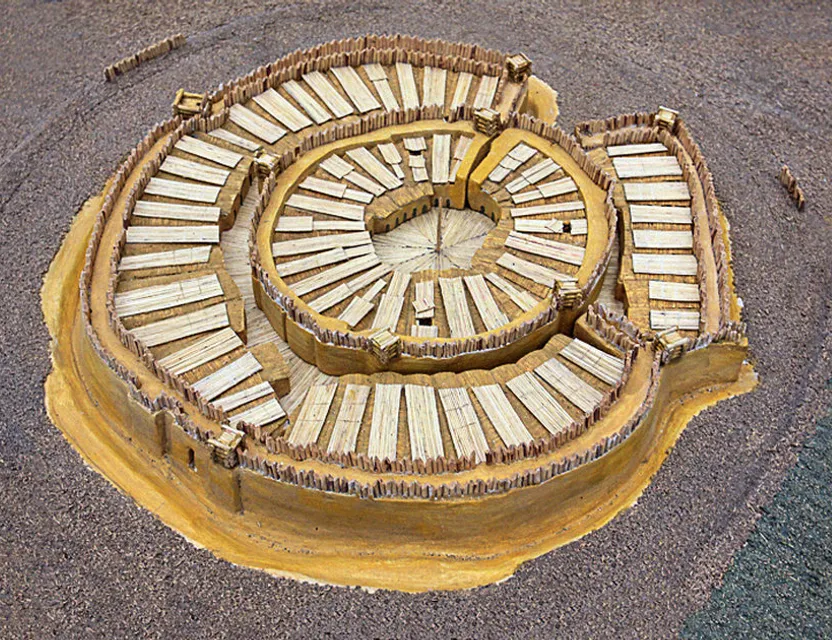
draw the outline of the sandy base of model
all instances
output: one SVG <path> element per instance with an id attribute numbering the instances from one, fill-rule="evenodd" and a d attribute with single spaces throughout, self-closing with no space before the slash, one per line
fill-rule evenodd
<path id="1" fill-rule="evenodd" d="M 654 343 L 643 347 L 616 402 L 591 428 L 551 452 L 503 464 L 481 464 L 456 473 L 414 476 L 419 482 L 432 485 L 508 479 L 584 453 L 632 419 L 646 403 L 651 406 L 628 437 L 601 456 L 541 482 L 488 495 L 433 499 L 362 497 L 304 487 L 297 483 L 281 482 L 243 466 L 226 467 L 213 460 L 210 449 L 189 437 L 164 410 L 151 413 L 133 398 L 127 385 L 100 359 L 83 327 L 78 285 L 88 243 L 104 194 L 88 201 L 77 216 L 46 277 L 42 292 L 44 315 L 53 340 L 53 370 L 46 382 L 47 407 L 50 417 L 91 466 L 188 540 L 232 562 L 299 579 L 342 585 L 415 591 L 470 588 L 506 579 L 522 563 L 572 541 L 604 525 L 638 499 L 692 417 L 717 401 L 747 392 L 755 386 L 755 375 L 745 360 L 748 342 L 715 342 L 665 363 L 656 375 Z M 299 460 L 283 455 L 283 462 L 300 471 L 342 475 L 360 483 L 401 478 L 394 473 L 373 473 L 357 468 L 340 469 L 315 458 Z M 550 122 L 558 115 L 554 92 L 534 77 L 530 80 L 524 111 Z M 604 344 L 582 318 L 570 333 L 588 343 Z M 136 371 L 142 390 L 151 393 L 162 388 L 149 371 Z M 731 316 L 740 317 L 734 298 Z"/>
<path id="2" fill-rule="evenodd" d="M 415 504 L 406 500 L 371 500 L 312 491 L 263 479 L 241 468 L 233 472 L 236 482 L 266 483 L 257 499 L 240 510 L 218 499 L 216 489 L 178 456 L 148 451 L 135 438 L 133 416 L 143 411 L 88 346 L 80 324 L 77 283 L 83 263 L 85 246 L 101 197 L 90 200 L 76 218 L 45 279 L 42 293 L 44 314 L 53 340 L 53 370 L 46 382 L 47 409 L 52 420 L 93 468 L 187 539 L 232 562 L 299 579 L 337 584 L 414 591 L 470 588 L 507 578 L 524 562 L 577 539 L 598 528 L 637 501 L 693 415 L 721 400 L 750 391 L 757 384 L 743 345 L 717 345 L 689 354 L 663 368 L 654 408 L 626 443 L 599 459 L 541 485 L 516 490 L 491 498 Z M 645 352 L 633 377 L 615 410 L 605 418 L 614 428 L 626 411 L 634 411 L 644 397 L 651 358 Z M 197 460 L 196 465 L 215 466 L 208 460 Z"/>

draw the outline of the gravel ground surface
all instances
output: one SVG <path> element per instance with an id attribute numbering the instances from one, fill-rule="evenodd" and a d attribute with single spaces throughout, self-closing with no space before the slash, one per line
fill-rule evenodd
<path id="1" fill-rule="evenodd" d="M 764 514 L 746 545 L 736 556 L 721 588 L 714 592 L 707 606 L 688 620 L 682 634 L 684 638 L 752 638 L 763 640 L 826 638 L 832 637 L 832 609 L 828 606 L 832 595 L 832 521 L 829 517 L 829 506 L 832 499 L 832 413 L 819 423 L 816 435 L 805 444 L 796 467 L 791 470 L 780 492 L 768 507 L 763 508 Z"/>
<path id="2" fill-rule="evenodd" d="M 632 3 L 473 3 L 397 2 L 393 8 L 366 0 L 332 4 L 244 2 L 69 2 L 5 2 L 0 28 L 0 242 L 2 318 L 0 364 L 0 636 L 12 638 L 233 637 L 668 638 L 677 636 L 686 617 L 703 606 L 796 457 L 797 447 L 830 400 L 832 301 L 830 186 L 830 11 L 823 3 L 686 4 L 678 7 Z M 166 118 L 176 88 L 205 90 L 299 46 L 374 31 L 459 39 L 530 55 L 536 73 L 561 92 L 561 125 L 664 104 L 681 109 L 709 162 L 732 229 L 737 289 L 745 302 L 753 355 L 762 383 L 759 391 L 721 404 L 694 419 L 639 504 L 598 532 L 526 565 L 508 582 L 468 592 L 413 595 L 320 587 L 281 580 L 225 563 L 187 543 L 86 467 L 45 416 L 42 385 L 49 370 L 46 329 L 41 320 L 38 292 L 42 278 L 75 212 L 154 122 Z M 103 82 L 102 67 L 178 30 L 190 35 L 188 45 L 109 84 Z M 798 213 L 775 178 L 784 160 L 802 181 L 809 205 Z"/>

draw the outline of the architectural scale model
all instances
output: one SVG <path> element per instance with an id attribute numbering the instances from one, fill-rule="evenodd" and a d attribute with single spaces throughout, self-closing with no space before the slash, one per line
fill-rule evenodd
<path id="1" fill-rule="evenodd" d="M 707 165 L 680 115 L 668 108 L 582 123 L 572 135 L 557 127 L 556 93 L 532 74 L 529 59 L 472 46 L 400 36 L 368 36 L 320 45 L 282 58 L 208 94 L 178 92 L 172 118 L 152 129 L 79 215 L 46 280 L 44 310 L 53 336 L 55 369 L 47 384 L 50 415 L 91 464 L 180 533 L 230 560 L 276 573 L 331 583 L 414 590 L 468 587 L 507 578 L 519 564 L 599 527 L 636 500 L 692 415 L 708 404 L 748 388 L 747 344 L 732 281 L 727 231 Z"/>

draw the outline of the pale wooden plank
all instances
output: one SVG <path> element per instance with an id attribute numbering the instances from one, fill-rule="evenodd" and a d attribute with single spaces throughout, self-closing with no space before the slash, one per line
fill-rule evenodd
<path id="1" fill-rule="evenodd" d="M 377 91 L 384 107 L 388 111 L 397 111 L 401 109 L 390 84 L 385 76 L 385 79 L 374 81 L 373 84 Z"/>
<path id="2" fill-rule="evenodd" d="M 434 338 L 438 337 L 438 327 L 434 325 L 411 325 L 411 337 L 428 338 Z"/>
<path id="3" fill-rule="evenodd" d="M 623 375 L 624 363 L 622 359 L 607 353 L 578 339 L 574 338 L 567 346 L 560 351 L 560 355 L 599 379 L 608 384 L 616 384 Z"/>
<path id="4" fill-rule="evenodd" d="M 274 230 L 277 233 L 311 233 L 314 229 L 314 220 L 312 216 L 303 216 L 281 215 L 276 224 Z"/>
<path id="5" fill-rule="evenodd" d="M 225 142 L 233 145 L 252 153 L 256 153 L 262 150 L 262 145 L 224 129 L 220 128 L 207 133 L 209 135 Z"/>
<path id="6" fill-rule="evenodd" d="M 650 280 L 648 284 L 649 296 L 650 299 L 674 302 L 700 302 L 700 293 L 698 284 L 669 282 L 658 280 Z"/>
<path id="7" fill-rule="evenodd" d="M 366 227 L 363 221 L 340 220 L 326 221 L 312 220 L 313 231 L 344 231 L 355 232 L 364 230 Z"/>
<path id="8" fill-rule="evenodd" d="M 310 308 L 319 313 L 323 313 L 328 309 L 349 297 L 353 293 L 345 284 L 340 284 L 309 302 Z"/>
<path id="9" fill-rule="evenodd" d="M 537 187 L 544 197 L 551 198 L 578 191 L 577 186 L 572 178 L 568 177 L 542 184 Z"/>
<path id="10" fill-rule="evenodd" d="M 625 196 L 625 200 L 636 202 L 653 201 L 657 202 L 666 201 L 689 201 L 691 196 L 687 183 L 683 182 L 632 182 L 623 184 Z"/>
<path id="11" fill-rule="evenodd" d="M 689 330 L 698 331 L 700 323 L 700 312 L 692 310 L 683 310 L 676 309 L 672 310 L 650 310 L 650 321 L 651 329 L 658 330 L 662 330 L 677 327 L 681 330 Z"/>
<path id="12" fill-rule="evenodd" d="M 368 269 L 380 263 L 380 259 L 374 254 L 358 257 L 292 284 L 291 287 L 297 296 L 302 296 L 347 277 Z"/>
<path id="13" fill-rule="evenodd" d="M 244 422 L 256 426 L 263 426 L 282 419 L 286 417 L 286 413 L 275 398 L 272 398 L 267 401 L 233 416 L 229 417 L 229 421 L 232 427 Z"/>
<path id="14" fill-rule="evenodd" d="M 445 99 L 445 90 L 447 79 L 447 70 L 445 69 L 427 66 L 423 68 L 423 106 L 435 106 L 444 107 Z"/>
<path id="15" fill-rule="evenodd" d="M 330 70 L 335 76 L 350 99 L 358 109 L 360 113 L 364 113 L 381 108 L 381 105 L 376 99 L 354 68 L 350 66 L 334 67 Z"/>
<path id="16" fill-rule="evenodd" d="M 547 287 L 553 287 L 555 281 L 562 281 L 569 278 L 568 276 L 549 268 L 545 267 L 505 252 L 496 262 L 496 264 L 530 280 Z"/>
<path id="17" fill-rule="evenodd" d="M 365 147 L 360 147 L 346 151 L 347 155 L 371 176 L 388 190 L 396 189 L 402 186 L 402 181 L 397 178 L 394 174 Z"/>
<path id="18" fill-rule="evenodd" d="M 450 134 L 433 134 L 432 157 L 432 182 L 435 184 L 441 184 L 449 182 L 450 172 L 451 138 Z"/>
<path id="19" fill-rule="evenodd" d="M 285 98 L 271 87 L 264 92 L 252 98 L 259 106 L 273 117 L 284 126 L 293 132 L 297 132 L 313 124 L 312 120 L 300 111 Z"/>
<path id="20" fill-rule="evenodd" d="M 383 143 L 378 145 L 378 149 L 386 163 L 393 165 L 402 163 L 403 161 L 402 157 L 394 143 Z"/>
<path id="21" fill-rule="evenodd" d="M 410 440 L 411 458 L 424 460 L 437 458 L 444 455 L 438 411 L 433 387 L 407 384 L 404 386 L 407 411 L 407 418 Z"/>
<path id="22" fill-rule="evenodd" d="M 581 200 L 567 202 L 555 203 L 525 207 L 510 208 L 510 213 L 513 218 L 535 215 L 567 212 L 583 210 L 585 206 Z"/>
<path id="23" fill-rule="evenodd" d="M 216 163 L 232 169 L 237 166 L 244 156 L 240 154 L 215 145 L 211 144 L 193 136 L 184 136 L 175 144 L 175 148 L 179 150 Z"/>
<path id="24" fill-rule="evenodd" d="M 443 408 L 454 447 L 458 456 L 468 458 L 473 454 L 476 462 L 480 463 L 485 461 L 488 448 L 487 442 L 473 405 L 465 388 L 439 388 L 438 391 Z"/>
<path id="25" fill-rule="evenodd" d="M 425 138 L 421 136 L 417 136 L 415 137 L 409 137 L 403 138 L 403 142 L 406 150 L 411 153 L 416 153 L 427 150 L 427 144 Z"/>
<path id="26" fill-rule="evenodd" d="M 387 293 L 397 296 L 404 296 L 411 281 L 411 274 L 399 271 L 394 271 L 390 281 Z"/>
<path id="27" fill-rule="evenodd" d="M 212 274 L 159 285 L 149 286 L 114 294 L 114 306 L 118 317 L 128 317 L 162 310 L 223 296 L 223 289 L 216 274 Z"/>
<path id="28" fill-rule="evenodd" d="M 412 67 L 409 63 L 396 62 L 396 70 L 400 92 L 404 109 L 419 109 L 419 98 Z"/>
<path id="29" fill-rule="evenodd" d="M 290 196 L 285 205 L 290 206 L 305 211 L 327 215 L 352 220 L 364 220 L 365 207 L 364 206 L 326 200 L 314 197 L 301 195 L 296 193 Z"/>
<path id="30" fill-rule="evenodd" d="M 485 275 L 486 279 L 499 289 L 505 293 L 511 300 L 515 304 L 524 311 L 528 311 L 538 304 L 537 298 L 529 292 L 515 285 L 496 273 L 490 272 Z"/>
<path id="31" fill-rule="evenodd" d="M 133 215 L 140 217 L 181 220 L 196 222 L 217 223 L 222 213 L 221 208 L 216 206 L 191 205 L 175 204 L 151 201 L 140 200 L 134 205 Z"/>
<path id="32" fill-rule="evenodd" d="M 547 258 L 578 266 L 582 264 L 585 253 L 585 248 L 578 246 L 564 243 L 514 231 L 510 231 L 505 243 L 506 247 Z"/>
<path id="33" fill-rule="evenodd" d="M 273 394 L 273 388 L 269 382 L 265 381 L 230 395 L 212 401 L 213 406 L 228 412 L 254 401 Z"/>
<path id="34" fill-rule="evenodd" d="M 345 176 L 345 179 L 361 189 L 369 192 L 375 196 L 379 196 L 385 194 L 385 188 L 370 178 L 354 170 Z"/>
<path id="35" fill-rule="evenodd" d="M 229 110 L 229 120 L 247 132 L 269 144 L 273 144 L 279 140 L 286 134 L 285 130 L 262 117 L 245 107 L 239 104 L 233 104 Z"/>
<path id="36" fill-rule="evenodd" d="M 457 82 L 451 102 L 450 107 L 453 110 L 465 104 L 469 93 L 473 77 L 472 73 L 466 72 L 460 72 L 457 78 Z"/>
<path id="37" fill-rule="evenodd" d="M 223 303 L 188 313 L 143 325 L 130 330 L 134 337 L 142 342 L 148 347 L 156 346 L 213 330 L 223 328 L 229 325 L 229 320 L 225 304 Z"/>
<path id="38" fill-rule="evenodd" d="M 499 80 L 499 76 L 481 76 L 479 87 L 472 106 L 474 110 L 491 107 L 497 88 Z"/>
<path id="39" fill-rule="evenodd" d="M 329 121 L 331 117 L 327 110 L 316 101 L 303 87 L 300 83 L 294 80 L 284 82 L 281 86 L 301 107 L 314 122 L 319 125 Z"/>
<path id="40" fill-rule="evenodd" d="M 428 280 L 415 283 L 415 289 L 414 306 L 420 306 L 416 310 L 415 319 L 422 319 L 433 318 L 435 313 L 435 303 L 434 280 Z"/>
<path id="41" fill-rule="evenodd" d="M 613 165 L 620 179 L 658 177 L 663 177 L 667 176 L 676 177 L 682 176 L 682 169 L 677 160 L 674 156 L 653 156 L 649 157 L 618 157 L 613 159 Z"/>
<path id="42" fill-rule="evenodd" d="M 329 454 L 347 454 L 355 451 L 359 432 L 362 425 L 364 414 L 371 389 L 370 385 L 347 384 L 327 449 Z"/>
<path id="43" fill-rule="evenodd" d="M 404 303 L 404 296 L 400 295 L 395 295 L 388 292 L 382 295 L 379 302 L 377 311 L 371 326 L 373 329 L 386 328 L 392 332 L 396 332 L 396 327 L 400 318 Z"/>
<path id="44" fill-rule="evenodd" d="M 676 206 L 640 205 L 633 204 L 629 206 L 631 219 L 633 223 L 655 224 L 684 224 L 688 225 L 692 224 L 692 215 L 690 207 Z"/>
<path id="45" fill-rule="evenodd" d="M 359 296 L 355 296 L 338 317 L 338 319 L 346 322 L 348 326 L 353 327 L 360 323 L 361 321 L 376 305 Z"/>
<path id="46" fill-rule="evenodd" d="M 658 254 L 636 253 L 632 255 L 633 272 L 655 275 L 697 276 L 697 261 L 695 256 L 690 254 L 684 255 Z"/>
<path id="47" fill-rule="evenodd" d="M 373 82 L 388 79 L 384 68 L 380 63 L 365 63 L 363 67 L 370 81 Z"/>
<path id="48" fill-rule="evenodd" d="M 657 153 L 666 153 L 668 150 L 663 143 L 643 143 L 619 145 L 613 145 L 606 148 L 607 154 L 611 157 L 648 154 Z"/>
<path id="49" fill-rule="evenodd" d="M 335 247 L 335 248 L 295 260 L 275 264 L 278 273 L 281 277 L 285 277 L 313 269 L 344 261 L 349 258 L 342 247 Z"/>
<path id="50" fill-rule="evenodd" d="M 368 204 L 373 200 L 374 196 L 373 194 L 359 189 L 355 189 L 347 188 L 344 193 L 344 198 L 347 199 Z M 397 173 L 397 178 L 401 179 L 405 178 L 403 173 Z M 396 164 L 393 169 L 397 169 L 399 168 Z"/>
<path id="51" fill-rule="evenodd" d="M 387 264 L 379 264 L 379 265 L 348 282 L 346 284 L 354 294 L 355 293 L 371 284 L 376 282 L 391 271 L 392 271 L 392 267 Z"/>
<path id="52" fill-rule="evenodd" d="M 207 226 L 178 226 L 174 227 L 168 226 L 129 226 L 126 231 L 126 242 L 138 244 L 214 244 L 219 242 L 219 227 L 215 225 Z"/>
<path id="53" fill-rule="evenodd" d="M 154 177 L 153 176 L 145 188 L 144 194 L 154 195 L 158 196 L 204 203 L 212 204 L 216 202 L 221 189 L 216 186 L 202 185 Z"/>
<path id="54" fill-rule="evenodd" d="M 472 387 L 472 389 L 479 403 L 491 423 L 506 446 L 520 446 L 533 440 L 532 436 L 527 429 L 522 420 L 513 408 L 501 387 L 497 384 Z"/>
<path id="55" fill-rule="evenodd" d="M 236 333 L 231 328 L 227 327 L 200 339 L 186 347 L 158 360 L 157 364 L 174 375 L 181 375 L 215 359 L 219 358 L 244 345 Z"/>
<path id="56" fill-rule="evenodd" d="M 208 262 L 210 258 L 211 247 L 206 246 L 199 246 L 160 252 L 149 253 L 130 256 L 122 256 L 118 267 L 119 271 L 124 271 L 161 268 Z"/>
<path id="57" fill-rule="evenodd" d="M 330 196 L 336 198 L 343 198 L 347 188 L 346 184 L 321 179 L 314 176 L 309 176 L 301 182 L 300 187 L 304 189 Z"/>
<path id="58" fill-rule="evenodd" d="M 397 449 L 399 410 L 402 384 L 376 384 L 374 391 L 374 399 L 373 412 L 369 437 L 368 456 L 372 458 L 395 460 L 397 456 Z"/>
<path id="59" fill-rule="evenodd" d="M 439 278 L 438 280 L 447 320 L 452 338 L 457 338 L 475 335 L 476 333 L 470 313 L 463 286 L 462 278 Z"/>
<path id="60" fill-rule="evenodd" d="M 352 165 L 336 155 L 331 155 L 319 163 L 319 166 L 338 179 L 342 179 L 355 170 Z"/>
<path id="61" fill-rule="evenodd" d="M 544 428 L 552 434 L 555 435 L 569 428 L 573 421 L 571 417 L 537 379 L 529 371 L 508 381 L 507 385 L 510 390 Z"/>
<path id="62" fill-rule="evenodd" d="M 321 384 L 313 384 L 307 393 L 296 420 L 287 439 L 290 444 L 297 446 L 303 446 L 317 442 L 327 417 L 333 399 L 337 389 L 337 383 L 328 382 Z"/>
<path id="63" fill-rule="evenodd" d="M 570 234 L 574 236 L 581 235 L 588 235 L 588 220 L 585 218 L 581 218 L 568 221 L 570 227 Z"/>
<path id="64" fill-rule="evenodd" d="M 482 275 L 477 274 L 472 276 L 467 276 L 463 278 L 480 316 L 488 331 L 492 331 L 501 327 L 509 322 L 508 318 L 500 309 L 497 303 L 494 299 Z"/>
<path id="65" fill-rule="evenodd" d="M 262 370 L 262 366 L 256 358 L 248 351 L 244 355 L 192 384 L 192 389 L 204 399 L 210 401 Z"/>
<path id="66" fill-rule="evenodd" d="M 535 373 L 573 404 L 586 414 L 591 413 L 602 402 L 604 395 L 582 379 L 555 358 L 551 358 L 535 369 Z"/>
<path id="67" fill-rule="evenodd" d="M 332 113 L 338 118 L 342 118 L 354 113 L 354 109 L 350 103 L 342 97 L 324 74 L 318 71 L 313 71 L 303 75 L 303 79 L 312 89 Z"/>
<path id="68" fill-rule="evenodd" d="M 228 170 L 222 169 L 174 156 L 168 155 L 160 166 L 160 171 L 188 179 L 219 186 L 224 186 L 230 174 Z"/>
<path id="69" fill-rule="evenodd" d="M 272 252 L 275 257 L 279 257 L 318 252 L 336 248 L 343 248 L 370 244 L 372 240 L 368 231 L 360 231 L 362 232 L 342 233 L 276 242 L 272 244 Z"/>
<path id="70" fill-rule="evenodd" d="M 514 230 L 518 232 L 527 233 L 543 233 L 547 234 L 562 233 L 564 229 L 564 225 L 563 221 L 556 219 L 529 219 L 519 218 L 514 221 Z"/>
<path id="71" fill-rule="evenodd" d="M 635 247 L 641 249 L 693 249 L 693 235 L 691 231 L 673 231 L 646 229 L 634 229 L 632 232 Z"/>
<path id="72" fill-rule="evenodd" d="M 361 297 L 368 301 L 372 301 L 384 288 L 388 283 L 384 280 L 379 278 Z M 347 283 L 348 285 L 351 283 Z"/>

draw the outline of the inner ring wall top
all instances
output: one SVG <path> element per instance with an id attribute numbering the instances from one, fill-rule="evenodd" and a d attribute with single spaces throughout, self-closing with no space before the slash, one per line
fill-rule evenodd
<path id="1" fill-rule="evenodd" d="M 569 177 L 575 181 L 577 189 L 573 194 L 555 198 L 550 201 L 579 200 L 585 204 L 588 236 L 584 243 L 577 242 L 586 252 L 580 266 L 558 263 L 558 271 L 576 278 L 580 286 L 584 284 L 601 256 L 607 241 L 607 222 L 603 212 L 604 192 L 585 175 L 575 161 L 562 148 L 527 131 L 510 129 L 492 141 L 475 131 L 471 123 L 463 121 L 454 123 L 438 121 L 423 121 L 385 129 L 318 148 L 306 154 L 280 174 L 274 191 L 258 227 L 258 245 L 261 255 L 270 255 L 273 241 L 284 243 L 298 237 L 297 233 L 281 232 L 281 220 L 304 216 L 305 212 L 285 205 L 297 193 L 318 198 L 323 196 L 298 188 L 310 176 L 334 182 L 334 176 L 318 168 L 333 156 L 349 159 L 349 152 L 364 146 L 375 151 L 378 144 L 393 141 L 401 142 L 403 138 L 448 133 L 454 141 L 461 135 L 471 139 L 469 150 L 459 167 L 457 181 L 441 188 L 440 203 L 457 208 L 468 206 L 484 212 L 498 223 L 472 261 L 472 270 L 481 273 L 500 271 L 501 277 L 532 290 L 538 303 L 529 309 L 521 309 L 508 302 L 504 305 L 510 309 L 510 322 L 523 321 L 533 316 L 550 303 L 552 288 L 518 276 L 495 265 L 498 258 L 507 251 L 503 244 L 516 223 L 511 214 L 512 209 L 539 205 L 546 201 L 517 204 L 504 200 L 508 193 L 502 192 L 504 202 L 499 202 L 480 188 L 486 185 L 499 191 L 500 184 L 489 184 L 489 175 L 517 144 L 527 145 L 536 150 L 535 158 L 519 167 L 518 174 L 542 158 L 554 158 L 563 169 L 555 177 Z M 405 197 L 400 208 L 379 215 L 368 206 L 364 221 L 364 230 L 375 232 L 391 219 L 397 224 L 404 221 L 404 214 L 412 211 L 413 203 L 431 202 L 432 197 L 423 195 L 414 199 Z M 299 305 L 314 314 L 321 324 L 342 330 L 348 329 L 337 317 L 344 309 L 343 303 L 335 307 L 336 314 L 327 309 L 322 315 L 306 302 L 313 302 L 320 294 L 301 297 Z M 292 285 L 304 278 L 299 276 L 280 277 L 274 262 L 265 259 L 263 263 L 277 286 L 294 296 Z M 399 322 L 398 332 L 404 340 L 411 340 L 406 322 Z M 303 256 L 278 256 L 277 266 Z M 438 277 L 463 275 L 452 271 L 434 275 Z M 535 260 L 536 256 L 520 253 L 523 258 Z M 481 334 L 490 330 L 478 322 Z M 542 216 L 524 216 L 525 222 Z M 312 232 L 301 236 L 330 235 Z M 501 182 L 510 183 L 515 172 Z M 445 333 L 440 339 L 454 337 Z M 327 217 L 333 223 L 337 218 Z M 359 325 L 358 330 L 369 328 Z"/>

